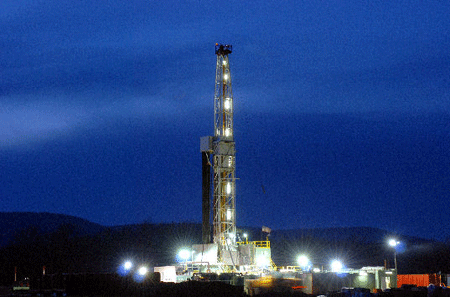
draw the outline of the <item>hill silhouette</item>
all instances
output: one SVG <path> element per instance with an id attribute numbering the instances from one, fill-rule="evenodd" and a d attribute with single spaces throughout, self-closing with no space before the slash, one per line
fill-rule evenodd
<path id="1" fill-rule="evenodd" d="M 14 267 L 18 268 L 18 276 L 28 277 L 41 274 L 44 265 L 48 274 L 55 273 L 115 272 L 118 266 L 126 259 L 132 259 L 137 263 L 144 263 L 151 267 L 169 265 L 176 262 L 176 256 L 179 250 L 201 242 L 201 223 L 190 223 L 140 224 L 109 227 L 103 226 L 75 217 L 45 213 L 0 213 L 0 223 L 2 234 L 9 235 L 0 251 L 0 259 L 3 268 L 0 272 L 0 284 L 10 284 L 13 276 Z M 274 230 L 270 236 L 273 260 L 278 266 L 295 265 L 298 254 L 307 254 L 315 265 L 327 267 L 332 259 L 340 259 L 349 268 L 360 268 L 364 266 L 385 266 L 393 267 L 393 249 L 385 244 L 389 232 L 374 228 L 362 227 L 360 228 L 334 228 L 283 230 Z M 450 247 L 444 243 L 412 237 L 397 235 L 405 247 L 397 253 L 399 273 L 425 273 L 450 272 L 448 260 L 450 256 Z M 264 240 L 266 235 L 260 228 L 242 226 L 239 230 L 249 233 L 249 240 Z"/>
<path id="2" fill-rule="evenodd" d="M 0 247 L 7 245 L 17 235 L 21 232 L 24 232 L 32 228 L 39 234 L 47 234 L 55 231 L 62 225 L 70 224 L 75 228 L 74 232 L 82 235 L 91 234 L 95 234 L 105 229 L 105 227 L 74 216 L 41 212 L 36 213 L 32 212 L 0 212 Z"/>

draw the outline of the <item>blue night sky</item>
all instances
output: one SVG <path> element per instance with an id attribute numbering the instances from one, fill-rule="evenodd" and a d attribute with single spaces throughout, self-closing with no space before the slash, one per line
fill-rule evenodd
<path id="1" fill-rule="evenodd" d="M 444 240 L 450 237 L 450 20 L 450 2 L 437 0 L 367 1 L 148 1 L 2 0 L 0 9 L 0 211 L 52 212 L 78 216 L 103 225 L 118 225 L 145 222 L 201 222 L 201 171 L 200 136 L 212 135 L 215 63 L 214 46 L 216 42 L 233 44 L 233 51 L 230 57 L 234 99 L 237 164 L 237 221 L 239 226 L 268 226 L 275 229 L 366 226 L 382 228 L 394 232 Z"/>

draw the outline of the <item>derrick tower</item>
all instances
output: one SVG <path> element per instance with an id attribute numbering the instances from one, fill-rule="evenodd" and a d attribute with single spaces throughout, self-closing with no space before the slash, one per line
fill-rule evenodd
<path id="1" fill-rule="evenodd" d="M 233 100 L 231 80 L 231 75 L 229 63 L 229 55 L 232 51 L 232 45 L 215 44 L 215 53 L 217 58 L 216 67 L 215 83 L 214 106 L 214 137 L 202 137 L 201 144 L 203 171 L 203 243 L 209 243 L 210 239 L 209 229 L 210 215 L 210 187 L 211 177 L 209 166 L 213 169 L 212 179 L 213 183 L 212 189 L 213 207 L 212 215 L 213 223 L 213 243 L 218 245 L 218 251 L 219 261 L 222 260 L 223 251 L 235 249 L 236 243 L 235 179 L 235 147 L 233 125 Z"/>
<path id="2" fill-rule="evenodd" d="M 235 244 L 236 229 L 235 206 L 235 146 L 233 128 L 233 99 L 228 55 L 232 52 L 232 45 L 216 45 L 215 52 L 217 56 L 215 85 L 214 106 L 214 125 L 213 156 L 213 206 L 213 242 L 219 245 L 219 250 L 226 250 Z"/>
<path id="3" fill-rule="evenodd" d="M 202 272 L 213 271 L 217 272 L 232 271 L 255 271 L 259 274 L 264 269 L 272 269 L 276 266 L 271 259 L 271 250 L 269 240 L 263 241 L 239 241 L 236 232 L 236 179 L 235 172 L 236 156 L 233 126 L 233 98 L 229 57 L 232 52 L 232 45 L 215 44 L 216 63 L 214 105 L 214 127 L 213 136 L 200 137 L 200 149 L 202 156 L 202 244 L 192 245 L 192 263 L 200 263 Z M 263 227 L 263 232 L 269 232 L 267 227 Z"/>

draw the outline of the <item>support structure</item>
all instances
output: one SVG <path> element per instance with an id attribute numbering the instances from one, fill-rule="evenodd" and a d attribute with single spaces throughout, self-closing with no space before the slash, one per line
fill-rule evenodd
<path id="1" fill-rule="evenodd" d="M 236 223 L 235 200 L 235 147 L 233 125 L 233 98 L 228 55 L 232 53 L 232 45 L 226 45 L 216 44 L 215 53 L 217 57 L 215 85 L 214 106 L 214 127 L 213 150 L 213 204 L 213 242 L 219 245 L 219 252 L 227 250 L 235 246 L 236 240 Z"/>
<path id="2" fill-rule="evenodd" d="M 263 271 L 277 269 L 271 258 L 271 252 L 270 241 L 250 241 L 246 240 L 238 242 L 239 237 L 236 233 L 236 155 L 233 125 L 233 98 L 229 57 L 232 52 L 232 45 L 216 44 L 215 49 L 216 59 L 215 91 L 214 98 L 214 129 L 213 136 L 200 137 L 200 148 L 202 156 L 202 244 L 192 245 L 192 261 L 196 263 L 207 263 L 207 267 L 198 268 L 202 272 L 225 272 L 238 271 L 247 273 L 252 272 L 259 274 Z M 263 227 L 262 232 L 271 233 L 269 228 Z"/>
<path id="3" fill-rule="evenodd" d="M 211 166 L 210 157 L 212 153 L 212 139 L 211 135 L 206 137 L 202 137 L 200 142 L 202 158 L 202 243 L 207 244 L 211 243 L 211 230 L 210 226 L 211 210 Z"/>
<path id="4" fill-rule="evenodd" d="M 236 249 L 236 226 L 235 189 L 235 147 L 233 125 L 233 98 L 231 82 L 231 75 L 228 56 L 232 51 L 232 45 L 215 44 L 215 53 L 217 57 L 215 83 L 214 106 L 214 137 L 201 137 L 201 145 L 203 173 L 203 192 L 202 196 L 203 222 L 203 243 L 207 243 L 209 236 L 208 232 L 209 228 L 210 212 L 209 208 L 210 204 L 209 199 L 210 181 L 208 178 L 209 173 L 208 165 L 213 167 L 212 182 L 213 188 L 212 192 L 213 204 L 212 218 L 213 222 L 213 243 L 218 246 L 218 257 L 219 261 L 223 261 L 223 256 L 225 251 Z"/>

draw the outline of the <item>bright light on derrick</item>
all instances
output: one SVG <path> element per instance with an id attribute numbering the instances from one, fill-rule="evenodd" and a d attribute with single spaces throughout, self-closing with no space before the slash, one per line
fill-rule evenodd
<path id="1" fill-rule="evenodd" d="M 231 106 L 230 100 L 228 99 L 226 100 L 225 100 L 224 104 L 224 108 L 227 110 L 229 110 Z"/>
<path id="2" fill-rule="evenodd" d="M 226 189 L 226 193 L 229 194 L 231 194 L 232 186 L 231 188 L 231 183 L 227 183 Z"/>
<path id="3" fill-rule="evenodd" d="M 232 217 L 232 211 L 233 210 L 229 209 L 227 211 L 227 220 L 230 221 L 231 221 Z M 232 233 L 233 234 L 232 232 L 230 235 L 230 237 Z"/>

